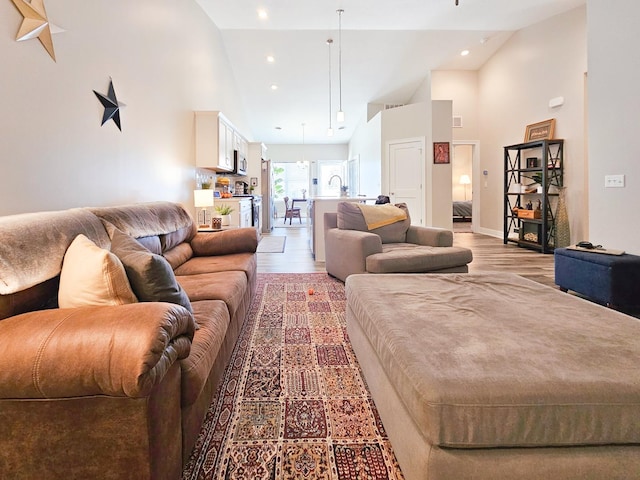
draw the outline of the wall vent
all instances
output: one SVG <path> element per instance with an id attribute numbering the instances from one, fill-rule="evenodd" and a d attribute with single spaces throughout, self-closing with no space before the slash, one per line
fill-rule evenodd
<path id="1" fill-rule="evenodd" d="M 459 116 L 453 116 L 453 122 L 452 127 L 455 128 L 462 128 L 462 117 L 458 115 Z"/>
<path id="2" fill-rule="evenodd" d="M 405 106 L 405 104 L 384 104 L 384 109 L 386 110 L 399 107 Z"/>

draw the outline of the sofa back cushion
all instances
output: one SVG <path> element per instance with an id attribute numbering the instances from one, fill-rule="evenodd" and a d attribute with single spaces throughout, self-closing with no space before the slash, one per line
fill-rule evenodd
<path id="1" fill-rule="evenodd" d="M 197 231 L 197 227 L 188 212 L 179 205 L 171 202 L 151 202 L 113 207 L 93 208 L 88 209 L 106 223 L 111 224 L 124 233 L 136 239 L 144 237 L 158 236 L 160 241 L 162 253 L 185 241 L 190 241 Z"/>
<path id="2" fill-rule="evenodd" d="M 146 249 L 132 237 L 115 229 L 112 238 L 111 250 L 122 262 L 132 288 L 139 301 L 144 302 L 168 302 L 181 305 L 192 312 L 192 307 L 187 295 L 177 281 L 172 268 L 168 261 L 160 255 L 155 254 Z"/>
<path id="3" fill-rule="evenodd" d="M 406 233 L 411 223 L 408 209 L 405 203 L 401 203 L 394 205 L 406 213 L 406 217 L 404 220 L 370 230 L 368 229 L 367 224 L 361 210 L 355 202 L 339 202 L 337 206 L 337 225 L 339 229 L 364 231 L 376 234 L 380 236 L 382 243 L 401 243 L 406 241 Z"/>
<path id="4" fill-rule="evenodd" d="M 163 255 L 166 260 L 168 261 L 174 271 L 188 260 L 193 257 L 194 253 L 192 248 L 190 244 L 186 242 L 183 242 L 169 250 L 165 251 Z"/>
<path id="5" fill-rule="evenodd" d="M 71 209 L 63 211 L 32 213 L 0 217 L 0 294 L 5 295 L 19 292 L 56 277 L 60 274 L 64 256 L 70 244 L 81 233 L 102 248 L 109 248 L 109 238 L 100 220 L 85 209 Z"/>
<path id="6" fill-rule="evenodd" d="M 135 238 L 139 243 L 153 253 L 158 254 L 162 254 L 162 247 L 159 235 L 150 235 L 150 236 Z M 105 225 L 111 237 L 113 233 L 114 226 Z"/>
<path id="7" fill-rule="evenodd" d="M 178 204 L 167 202 L 153 202 L 121 206 L 115 207 L 92 208 L 91 211 L 101 218 L 110 236 L 113 237 L 114 230 L 118 230 L 134 238 L 152 253 L 166 256 L 173 269 L 179 266 L 193 256 L 189 243 L 197 232 L 197 226 L 188 213 Z"/>
<path id="8" fill-rule="evenodd" d="M 15 293 L 4 295 L 0 295 L 0 320 L 31 311 L 41 310 L 53 308 L 57 308 L 57 296 L 59 284 L 59 276 L 56 277 Z"/>

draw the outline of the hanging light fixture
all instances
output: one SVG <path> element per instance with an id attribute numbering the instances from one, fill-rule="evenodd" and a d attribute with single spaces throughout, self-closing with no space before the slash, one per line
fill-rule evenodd
<path id="1" fill-rule="evenodd" d="M 329 126 L 327 132 L 327 136 L 333 136 L 332 119 L 331 96 L 331 47 L 334 39 L 329 38 L 326 42 L 329 47 Z"/>
<path id="2" fill-rule="evenodd" d="M 339 108 L 337 112 L 337 122 L 339 123 L 344 122 L 345 118 L 345 114 L 342 108 L 342 45 L 342 30 L 341 23 L 342 13 L 345 11 L 342 9 L 338 9 L 337 12 L 339 16 L 339 41 L 338 45 L 339 51 Z"/>
<path id="3" fill-rule="evenodd" d="M 296 163 L 299 168 L 303 168 L 306 164 L 305 157 L 305 148 L 304 150 L 305 144 L 305 123 L 301 123 L 302 129 L 302 160 L 298 160 Z"/>

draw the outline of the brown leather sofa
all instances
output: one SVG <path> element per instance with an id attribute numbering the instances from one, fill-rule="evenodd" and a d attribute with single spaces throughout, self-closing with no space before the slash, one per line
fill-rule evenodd
<path id="1" fill-rule="evenodd" d="M 201 234 L 189 214 L 176 203 L 158 202 L 117 207 L 87 208 L 0 217 L 0 478 L 25 478 L 178 479 L 199 434 L 205 414 L 228 363 L 256 289 L 256 230 L 251 228 Z M 193 313 L 183 306 L 162 302 L 141 302 L 122 305 L 57 308 L 57 296 L 63 259 L 67 248 L 78 234 L 83 234 L 100 247 L 109 249 L 114 228 L 120 230 L 169 262 L 179 284 L 189 297 Z"/>

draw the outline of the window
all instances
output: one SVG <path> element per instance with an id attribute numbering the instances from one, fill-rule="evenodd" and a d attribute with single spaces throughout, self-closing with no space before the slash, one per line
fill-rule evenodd
<path id="1" fill-rule="evenodd" d="M 274 190 L 274 198 L 280 199 L 286 196 L 290 198 L 301 198 L 308 193 L 309 179 L 309 170 L 307 162 L 297 162 L 293 163 L 274 163 L 274 182 L 277 186 Z"/>
<path id="2" fill-rule="evenodd" d="M 279 163 L 273 163 L 273 196 L 279 217 L 284 215 L 284 205 L 283 198 L 286 197 L 299 199 L 308 197 L 309 187 L 309 166 L 307 162 L 291 162 L 287 163 L 281 162 Z"/>
<path id="3" fill-rule="evenodd" d="M 345 187 L 344 162 L 342 161 L 318 161 L 318 177 L 317 196 L 340 196 L 340 182 Z M 341 178 L 339 182 L 337 178 L 332 180 L 331 185 L 329 185 L 329 181 L 335 175 L 337 175 Z"/>

